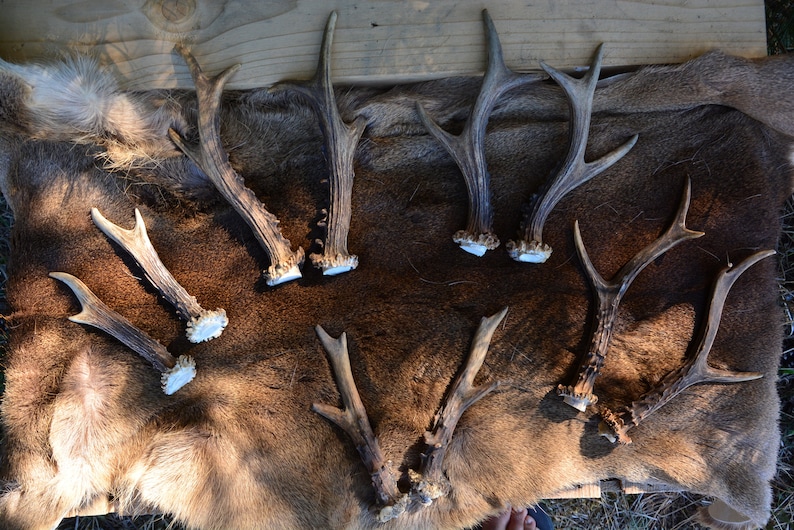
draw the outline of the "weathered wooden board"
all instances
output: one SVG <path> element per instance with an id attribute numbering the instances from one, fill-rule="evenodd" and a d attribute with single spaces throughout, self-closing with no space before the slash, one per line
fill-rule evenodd
<path id="1" fill-rule="evenodd" d="M 764 8 L 762 0 L 664 0 L 652 2 L 610 0 L 518 2 L 503 0 L 484 2 L 461 2 L 450 0 L 371 1 L 257 0 L 88 0 L 76 1 L 4 0 L 0 14 L 0 58 L 19 63 L 58 55 L 65 47 L 92 53 L 117 70 L 127 89 L 192 87 L 187 69 L 171 52 L 175 42 L 189 42 L 208 70 L 213 71 L 239 61 L 245 65 L 228 87 L 241 89 L 268 85 L 287 78 L 307 78 L 315 69 L 322 30 L 329 11 L 336 9 L 339 13 L 333 56 L 334 79 L 339 82 L 402 82 L 478 72 L 484 68 L 485 51 L 480 10 L 487 7 L 499 32 L 509 67 L 526 70 L 537 68 L 540 58 L 559 68 L 587 64 L 596 44 L 607 42 L 605 65 L 631 65 L 685 61 L 715 47 L 747 58 L 766 55 Z"/>

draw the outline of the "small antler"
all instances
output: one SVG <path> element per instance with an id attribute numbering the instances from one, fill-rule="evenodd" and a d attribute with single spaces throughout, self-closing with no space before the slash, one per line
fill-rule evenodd
<path id="1" fill-rule="evenodd" d="M 704 383 L 732 383 L 748 381 L 763 377 L 763 373 L 733 371 L 717 369 L 710 366 L 707 359 L 718 330 L 726 297 L 735 282 L 743 272 L 762 259 L 775 254 L 774 250 L 764 250 L 751 255 L 733 268 L 728 267 L 720 271 L 714 285 L 707 317 L 701 325 L 695 355 L 686 362 L 682 367 L 666 376 L 657 388 L 646 394 L 617 414 L 604 407 L 601 413 L 603 420 L 599 426 L 599 433 L 614 443 L 629 444 L 633 441 L 627 434 L 630 429 L 637 426 L 649 416 L 692 385 Z"/>
<path id="2" fill-rule="evenodd" d="M 487 11 L 482 11 L 488 47 L 488 63 L 479 95 L 471 111 L 464 129 L 459 136 L 454 136 L 441 129 L 428 115 L 421 104 L 417 102 L 416 106 L 420 119 L 431 134 L 445 147 L 457 164 L 465 180 L 469 201 L 469 211 L 466 229 L 459 231 L 453 236 L 453 240 L 460 245 L 463 250 L 481 257 L 487 250 L 495 249 L 500 243 L 492 228 L 493 214 L 491 206 L 490 177 L 486 167 L 484 141 L 487 122 L 491 111 L 497 99 L 505 92 L 520 85 L 540 80 L 542 76 L 535 74 L 519 75 L 507 68 L 504 62 L 500 41 L 492 20 Z"/>
<path id="3" fill-rule="evenodd" d="M 324 404 L 312 404 L 312 410 L 336 424 L 350 437 L 357 449 L 365 466 L 370 474 L 376 493 L 376 502 L 379 507 L 378 519 L 382 522 L 399 517 L 405 510 L 409 498 L 400 492 L 389 461 L 385 459 L 369 422 L 367 414 L 356 387 L 350 365 L 346 337 L 344 333 L 337 339 L 331 338 L 319 324 L 315 329 L 328 355 L 341 397 L 343 405 L 342 409 Z"/>
<path id="4" fill-rule="evenodd" d="M 198 118 L 200 142 L 198 148 L 186 145 L 177 132 L 173 130 L 168 131 L 172 140 L 208 177 L 213 184 L 251 228 L 256 238 L 271 260 L 271 265 L 263 274 L 268 284 L 272 286 L 302 277 L 300 269 L 304 259 L 303 249 L 292 252 L 290 242 L 282 236 L 278 228 L 278 221 L 257 198 L 253 191 L 246 187 L 242 178 L 234 171 L 222 146 L 220 132 L 220 104 L 222 91 L 227 80 L 239 69 L 239 65 L 232 66 L 212 79 L 205 75 L 197 61 L 183 44 L 176 44 L 175 49 L 187 63 L 196 87 L 198 102 Z"/>
<path id="5" fill-rule="evenodd" d="M 187 321 L 187 338 L 194 344 L 219 337 L 228 323 L 225 310 L 221 309 L 210 311 L 203 309 L 194 297 L 189 294 L 176 280 L 161 261 L 148 236 L 142 216 L 136 207 L 135 212 L 136 223 L 132 230 L 123 229 L 106 219 L 97 208 L 91 208 L 91 215 L 94 222 L 99 229 L 124 249 L 139 265 L 150 282 L 175 309 L 182 319 Z"/>
<path id="6" fill-rule="evenodd" d="M 183 355 L 176 359 L 157 341 L 135 326 L 128 320 L 105 305 L 81 280 L 70 274 L 62 272 L 50 272 L 49 276 L 66 284 L 73 292 L 81 303 L 82 309 L 80 313 L 68 318 L 73 322 L 93 326 L 111 335 L 151 363 L 161 374 L 161 383 L 164 394 L 171 395 L 193 379 L 196 374 L 195 363 L 191 357 Z"/>
<path id="7" fill-rule="evenodd" d="M 473 404 L 495 389 L 498 385 L 497 381 L 485 386 L 474 386 L 473 382 L 486 356 L 493 334 L 507 312 L 507 307 L 495 315 L 482 319 L 474 338 L 465 368 L 458 376 L 451 387 L 443 404 L 435 416 L 432 430 L 424 433 L 426 448 L 422 456 L 422 463 L 419 473 L 409 470 L 412 486 L 412 493 L 417 496 L 422 504 L 429 505 L 435 499 L 445 495 L 449 492 L 450 486 L 443 469 L 443 460 L 453 435 L 454 430 L 463 413 Z"/>
<path id="8" fill-rule="evenodd" d="M 569 101 L 570 107 L 570 121 L 568 153 L 556 175 L 550 180 L 541 196 L 534 198 L 531 213 L 523 222 L 524 236 L 522 240 L 517 242 L 511 241 L 507 242 L 507 249 L 511 257 L 518 261 L 532 263 L 544 263 L 552 253 L 551 247 L 542 241 L 542 233 L 545 222 L 552 210 L 566 194 L 610 167 L 624 156 L 636 143 L 638 136 L 634 136 L 621 146 L 598 160 L 589 163 L 584 161 L 584 157 L 588 139 L 594 93 L 600 72 L 603 53 L 603 43 L 597 49 L 589 70 L 581 79 L 574 78 L 541 62 L 541 66 L 563 89 Z"/>
<path id="9" fill-rule="evenodd" d="M 312 104 L 319 118 L 324 138 L 330 173 L 330 201 L 325 222 L 326 232 L 326 242 L 318 241 L 323 247 L 323 254 L 310 254 L 313 265 L 322 270 L 324 275 L 335 275 L 355 269 L 358 264 L 357 256 L 348 254 L 347 240 L 352 214 L 352 191 L 354 179 L 353 163 L 356 147 L 368 121 L 363 117 L 359 117 L 349 126 L 345 124 L 339 113 L 332 83 L 330 59 L 333 35 L 337 17 L 336 12 L 331 12 L 325 28 L 318 65 L 313 78 L 306 83 L 280 83 L 271 88 L 271 92 L 279 90 L 292 89 L 307 97 Z"/>
<path id="10" fill-rule="evenodd" d="M 598 398 L 593 393 L 593 386 L 602 366 L 609 347 L 620 302 L 631 283 L 644 268 L 662 254 L 676 245 L 687 240 L 701 237 L 705 233 L 691 230 L 684 226 L 691 196 L 691 183 L 687 180 L 684 192 L 675 219 L 662 236 L 638 253 L 620 269 L 612 281 L 606 282 L 596 270 L 589 258 L 582 241 L 577 221 L 574 226 L 575 243 L 578 253 L 598 299 L 598 307 L 596 313 L 596 324 L 587 353 L 581 365 L 577 381 L 571 385 L 559 385 L 557 391 L 567 404 L 581 411 L 585 411 L 586 407 L 596 403 Z"/>

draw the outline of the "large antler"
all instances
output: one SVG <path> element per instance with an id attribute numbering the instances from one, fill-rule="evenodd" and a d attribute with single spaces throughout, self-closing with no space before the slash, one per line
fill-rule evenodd
<path id="1" fill-rule="evenodd" d="M 725 300 L 732 286 L 742 273 L 762 259 L 775 254 L 772 249 L 755 253 L 733 268 L 725 268 L 719 274 L 714 285 L 707 317 L 700 327 L 700 336 L 695 354 L 680 368 L 665 377 L 657 388 L 646 394 L 618 413 L 613 412 L 606 408 L 601 411 L 603 420 L 599 426 L 599 432 L 613 443 L 630 444 L 632 439 L 627 434 L 630 429 L 637 426 L 649 416 L 690 386 L 703 383 L 731 383 L 749 381 L 763 377 L 763 373 L 731 371 L 713 368 L 708 364 L 707 359 L 718 331 Z"/>
<path id="2" fill-rule="evenodd" d="M 135 326 L 128 320 L 108 307 L 80 280 L 74 276 L 63 272 L 52 272 L 48 275 L 66 284 L 73 292 L 81 304 L 82 309 L 79 314 L 69 317 L 70 321 L 95 327 L 111 335 L 151 363 L 161 374 L 161 382 L 164 393 L 171 395 L 193 379 L 196 374 L 195 363 L 191 357 L 183 355 L 176 359 L 157 341 Z"/>
<path id="3" fill-rule="evenodd" d="M 303 248 L 292 253 L 290 242 L 282 236 L 278 228 L 278 221 L 257 198 L 253 191 L 246 187 L 242 178 L 234 171 L 222 146 L 220 132 L 220 106 L 221 96 L 225 83 L 238 69 L 239 65 L 232 66 L 213 78 L 206 76 L 197 61 L 184 45 L 178 44 L 174 47 L 188 65 L 196 87 L 198 102 L 198 119 L 200 142 L 198 149 L 186 144 L 175 130 L 169 131 L 172 140 L 209 178 L 213 184 L 251 228 L 256 238 L 271 260 L 271 265 L 263 274 L 268 284 L 272 286 L 301 277 L 300 267 L 304 258 Z"/>
<path id="4" fill-rule="evenodd" d="M 330 337 L 321 326 L 316 326 L 316 331 L 328 355 L 343 403 L 342 409 L 324 404 L 313 404 L 311 409 L 336 424 L 350 437 L 357 449 L 365 466 L 370 474 L 376 493 L 376 502 L 379 507 L 378 519 L 382 522 L 399 517 L 405 510 L 409 498 L 400 492 L 389 461 L 385 459 L 369 422 L 367 414 L 356 387 L 350 366 L 346 336 L 343 332 L 337 340 Z"/>
<path id="5" fill-rule="evenodd" d="M 325 148 L 330 174 L 330 201 L 326 220 L 320 222 L 326 227 L 326 242 L 316 241 L 323 246 L 323 254 L 311 254 L 310 258 L 315 267 L 322 269 L 324 275 L 334 275 L 349 271 L 357 267 L 359 258 L 348 253 L 347 240 L 352 214 L 352 192 L 354 177 L 353 163 L 356 147 L 367 123 L 365 117 L 358 117 L 350 126 L 346 125 L 339 114 L 331 78 L 330 56 L 334 30 L 337 18 L 336 12 L 331 12 L 325 28 L 318 65 L 314 77 L 306 83 L 281 83 L 272 87 L 271 91 L 293 89 L 307 97 L 312 104 L 320 120 L 320 125 L 324 136 Z"/>
<path id="6" fill-rule="evenodd" d="M 531 213 L 523 222 L 524 238 L 519 242 L 509 241 L 506 246 L 511 257 L 517 261 L 533 263 L 544 263 L 552 253 L 551 247 L 542 241 L 542 233 L 545 222 L 552 210 L 566 194 L 610 167 L 624 156 L 636 143 L 638 136 L 634 135 L 626 143 L 599 159 L 590 163 L 583 161 L 588 139 L 594 93 L 600 72 L 603 53 L 603 43 L 597 49 L 589 70 L 581 79 L 574 78 L 541 62 L 541 66 L 563 89 L 569 101 L 570 107 L 570 120 L 568 153 L 557 173 L 546 186 L 540 197 L 534 197 Z"/>
<path id="7" fill-rule="evenodd" d="M 469 211 L 466 229 L 459 231 L 453 236 L 453 240 L 460 245 L 463 250 L 481 257 L 487 250 L 498 248 L 499 240 L 492 230 L 493 213 L 491 206 L 490 177 L 486 166 L 484 146 L 485 130 L 490 113 L 497 99 L 505 92 L 517 86 L 542 79 L 539 75 L 533 74 L 518 75 L 506 67 L 503 59 L 501 45 L 492 20 L 487 10 L 482 11 L 488 48 L 488 63 L 479 95 L 471 111 L 464 129 L 459 136 L 454 136 L 446 132 L 433 122 L 419 102 L 415 104 L 421 120 L 431 134 L 446 148 L 457 164 L 465 180 L 469 201 Z"/>
<path id="8" fill-rule="evenodd" d="M 650 263 L 672 247 L 686 240 L 701 237 L 705 233 L 690 230 L 684 225 L 690 201 L 691 185 L 688 180 L 674 221 L 656 241 L 638 253 L 620 269 L 612 281 L 606 282 L 595 269 L 584 247 L 577 221 L 574 227 L 575 244 L 579 255 L 598 300 L 598 306 L 596 312 L 596 325 L 592 335 L 589 348 L 580 368 L 577 381 L 571 385 L 558 385 L 557 394 L 563 396 L 566 403 L 583 412 L 588 405 L 596 404 L 598 398 L 593 393 L 593 387 L 607 353 L 621 299 L 636 276 Z"/>
<path id="9" fill-rule="evenodd" d="M 124 249 L 139 265 L 150 282 L 176 310 L 180 317 L 187 321 L 187 337 L 193 344 L 219 337 L 228 323 L 225 310 L 220 308 L 213 311 L 205 310 L 200 306 L 195 297 L 190 295 L 176 280 L 161 261 L 148 236 L 142 216 L 136 207 L 135 212 L 136 223 L 132 230 L 123 229 L 106 219 L 97 208 L 92 208 L 91 215 L 94 222 L 99 229 Z"/>

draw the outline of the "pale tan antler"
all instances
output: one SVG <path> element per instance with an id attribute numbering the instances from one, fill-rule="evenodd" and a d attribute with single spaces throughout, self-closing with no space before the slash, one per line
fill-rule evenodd
<path id="1" fill-rule="evenodd" d="M 451 387 L 443 404 L 435 416 L 432 430 L 424 433 L 426 448 L 422 456 L 422 463 L 419 473 L 410 469 L 409 474 L 412 484 L 412 493 L 425 505 L 431 504 L 433 500 L 449 493 L 450 485 L 444 473 L 443 461 L 457 424 L 464 412 L 472 405 L 497 387 L 498 383 L 494 382 L 489 385 L 474 386 L 473 382 L 486 356 L 493 334 L 507 312 L 507 307 L 497 314 L 487 318 L 483 317 L 476 332 L 464 370 L 457 377 Z"/>
<path id="2" fill-rule="evenodd" d="M 428 115 L 421 104 L 417 102 L 416 106 L 421 120 L 430 133 L 445 147 L 457 164 L 465 180 L 469 201 L 468 219 L 466 228 L 457 232 L 452 238 L 463 250 L 481 257 L 486 251 L 496 249 L 500 243 L 492 228 L 493 214 L 491 203 L 490 178 L 485 159 L 485 131 L 490 113 L 497 99 L 505 92 L 520 85 L 540 80 L 542 76 L 535 74 L 517 74 L 507 68 L 504 62 L 500 41 L 492 20 L 487 11 L 483 10 L 482 14 L 485 28 L 488 50 L 488 62 L 480 92 L 463 130 L 459 136 L 454 136 L 441 129 Z"/>
<path id="3" fill-rule="evenodd" d="M 227 80 L 239 69 L 239 65 L 231 66 L 212 79 L 204 74 L 199 64 L 184 45 L 178 44 L 174 47 L 188 65 L 196 87 L 198 103 L 198 125 L 200 141 L 198 148 L 186 145 L 177 132 L 170 129 L 169 134 L 176 145 L 205 173 L 216 188 L 251 228 L 258 242 L 267 253 L 272 265 L 262 273 L 267 283 L 272 286 L 302 277 L 300 268 L 305 254 L 300 246 L 294 253 L 291 249 L 290 242 L 281 235 L 276 217 L 268 211 L 251 190 L 245 186 L 243 179 L 234 171 L 222 146 L 220 132 L 220 105 L 223 88 Z"/>
<path id="4" fill-rule="evenodd" d="M 196 375 L 195 363 L 191 357 L 183 355 L 176 359 L 157 341 L 135 326 L 128 320 L 108 307 L 80 280 L 71 274 L 60 272 L 50 272 L 49 276 L 62 282 L 70 288 L 78 299 L 82 307 L 81 312 L 68 318 L 73 322 L 93 326 L 111 335 L 151 363 L 161 374 L 161 381 L 163 392 L 169 396 L 191 381 Z"/>
<path id="5" fill-rule="evenodd" d="M 318 65 L 313 78 L 305 83 L 280 83 L 271 88 L 271 92 L 281 90 L 292 89 L 307 97 L 312 104 L 319 119 L 324 138 L 325 148 L 330 174 L 330 200 L 325 220 L 317 224 L 326 229 L 326 241 L 317 241 L 323 248 L 322 254 L 310 254 L 313 265 L 322 270 L 324 275 L 334 275 L 346 272 L 356 268 L 358 264 L 357 256 L 348 254 L 347 241 L 352 215 L 352 191 L 354 179 L 353 163 L 356 147 L 368 121 L 363 117 L 358 117 L 350 126 L 346 125 L 339 114 L 331 78 L 331 48 L 337 16 L 336 12 L 331 12 L 325 28 Z"/>
<path id="6" fill-rule="evenodd" d="M 386 460 L 381 450 L 377 439 L 370 425 L 365 408 L 360 398 L 351 370 L 345 332 L 337 340 L 330 337 L 321 326 L 316 326 L 316 332 L 328 355 L 342 400 L 343 408 L 316 403 L 312 405 L 312 410 L 336 424 L 350 437 L 357 449 L 366 468 L 370 475 L 376 494 L 377 516 L 380 522 L 384 522 L 398 517 L 405 511 L 409 498 L 398 490 L 397 481 L 391 468 L 391 462 Z"/>
<path id="7" fill-rule="evenodd" d="M 545 222 L 552 210 L 560 201 L 568 193 L 610 167 L 623 157 L 636 143 L 638 136 L 634 135 L 624 144 L 596 161 L 585 162 L 584 157 L 588 139 L 594 93 L 600 72 L 603 53 L 603 43 L 597 49 L 588 72 L 580 79 L 574 78 L 541 62 L 541 66 L 563 89 L 569 101 L 570 111 L 569 143 L 567 156 L 554 177 L 550 179 L 539 196 L 533 196 L 531 214 L 522 222 L 523 239 L 517 242 L 509 241 L 506 246 L 511 257 L 518 261 L 532 263 L 543 263 L 551 256 L 552 248 L 543 242 L 542 233 Z"/>
<path id="8" fill-rule="evenodd" d="M 557 391 L 567 404 L 581 411 L 585 411 L 586 407 L 596 403 L 598 398 L 593 393 L 593 386 L 602 366 L 609 347 L 620 302 L 631 283 L 644 268 L 662 254 L 676 245 L 687 240 L 701 237 L 705 233 L 691 230 L 684 226 L 691 196 L 691 185 L 688 179 L 675 219 L 667 229 L 658 239 L 638 253 L 618 271 L 614 279 L 608 282 L 603 279 L 592 264 L 583 244 L 577 221 L 574 227 L 575 244 L 579 255 L 597 298 L 596 323 L 587 353 L 583 360 L 579 370 L 577 381 L 571 385 L 559 385 Z"/>
<path id="9" fill-rule="evenodd" d="M 736 280 L 750 267 L 762 259 L 775 254 L 774 250 L 765 250 L 753 254 L 734 267 L 725 268 L 719 273 L 714 285 L 706 319 L 701 323 L 695 354 L 682 367 L 666 376 L 657 388 L 646 394 L 618 413 L 605 408 L 601 412 L 603 419 L 599 426 L 599 432 L 613 443 L 630 444 L 632 440 L 627 433 L 690 386 L 703 383 L 732 383 L 748 381 L 763 377 L 763 373 L 732 371 L 713 368 L 708 364 L 707 359 L 718 330 L 726 298 Z"/>
<path id="10" fill-rule="evenodd" d="M 91 215 L 94 222 L 99 229 L 124 249 L 138 264 L 149 281 L 176 310 L 180 317 L 187 322 L 186 337 L 194 344 L 219 337 L 228 323 L 225 309 L 206 310 L 200 306 L 195 297 L 190 295 L 176 280 L 161 261 L 148 236 L 145 224 L 139 210 L 135 209 L 136 224 L 132 230 L 123 229 L 106 219 L 97 208 L 92 208 Z"/>

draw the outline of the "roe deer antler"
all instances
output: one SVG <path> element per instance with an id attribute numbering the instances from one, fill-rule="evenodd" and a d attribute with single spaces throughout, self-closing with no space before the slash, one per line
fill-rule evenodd
<path id="1" fill-rule="evenodd" d="M 563 89 L 569 101 L 570 111 L 569 143 L 567 156 L 553 178 L 545 185 L 545 189 L 539 196 L 533 197 L 531 214 L 523 220 L 522 226 L 524 233 L 523 239 L 517 242 L 509 241 L 506 246 L 511 257 L 518 261 L 532 263 L 544 263 L 552 253 L 551 247 L 542 241 L 542 232 L 546 220 L 553 209 L 565 195 L 576 188 L 610 167 L 623 157 L 636 143 L 639 135 L 634 135 L 626 143 L 599 159 L 590 163 L 583 161 L 588 139 L 594 93 L 599 76 L 603 54 L 603 43 L 597 49 L 589 70 L 581 79 L 577 79 L 549 66 L 541 61 L 541 66 Z"/>
<path id="2" fill-rule="evenodd" d="M 191 381 L 196 375 L 195 363 L 191 357 L 182 355 L 175 359 L 164 346 L 144 332 L 136 327 L 128 320 L 108 307 L 80 280 L 71 274 L 60 272 L 50 272 L 49 276 L 66 284 L 78 298 L 82 308 L 81 312 L 68 318 L 73 322 L 93 326 L 111 335 L 151 363 L 161 374 L 162 391 L 169 396 Z"/>
<path id="3" fill-rule="evenodd" d="M 598 300 L 598 305 L 595 316 L 596 320 L 588 351 L 580 367 L 577 381 L 571 385 L 559 385 L 557 391 L 567 404 L 581 411 L 585 411 L 586 407 L 596 403 L 598 399 L 593 393 L 594 383 L 604 362 L 610 343 L 620 301 L 634 279 L 645 267 L 665 252 L 683 241 L 700 237 L 705 233 L 688 229 L 685 225 L 686 216 L 690 201 L 691 185 L 688 180 L 674 221 L 658 239 L 638 253 L 618 271 L 614 279 L 608 282 L 603 279 L 592 264 L 583 244 L 577 221 L 574 226 L 574 232 L 576 248 Z"/>
<path id="4" fill-rule="evenodd" d="M 258 242 L 267 253 L 272 263 L 263 274 L 268 285 L 274 286 L 301 277 L 300 267 L 304 259 L 303 249 L 292 252 L 290 242 L 282 236 L 278 228 L 278 221 L 258 199 L 252 190 L 246 187 L 242 178 L 234 171 L 222 146 L 220 132 L 220 105 L 223 88 L 227 80 L 239 69 L 239 65 L 231 66 L 213 78 L 206 76 L 197 61 L 183 44 L 177 44 L 174 49 L 183 57 L 189 68 L 196 88 L 198 103 L 198 124 L 200 141 L 198 148 L 186 145 L 177 132 L 172 129 L 168 132 L 175 144 L 205 173 L 216 188 L 251 228 Z"/>
<path id="5" fill-rule="evenodd" d="M 497 382 L 482 386 L 474 386 L 473 382 L 486 356 L 493 334 L 507 312 L 507 307 L 497 314 L 487 318 L 483 317 L 475 335 L 465 367 L 455 380 L 443 404 L 435 416 L 432 430 L 424 433 L 426 448 L 422 456 L 422 464 L 419 472 L 408 470 L 412 485 L 412 493 L 417 496 L 422 504 L 429 505 L 435 499 L 445 495 L 449 492 L 450 486 L 444 474 L 443 460 L 453 435 L 454 430 L 463 413 L 472 405 L 497 387 Z"/>
<path id="6" fill-rule="evenodd" d="M 491 206 L 490 177 L 486 167 L 484 142 L 487 122 L 491 111 L 497 99 L 505 92 L 520 85 L 540 80 L 541 76 L 537 74 L 526 74 L 520 75 L 507 68 L 504 62 L 500 41 L 492 20 L 487 11 L 483 10 L 482 14 L 485 28 L 488 50 L 488 64 L 483 79 L 481 89 L 464 128 L 459 136 L 454 136 L 441 129 L 428 115 L 421 104 L 417 101 L 416 106 L 420 119 L 431 134 L 445 147 L 457 164 L 465 180 L 469 202 L 469 209 L 466 229 L 454 234 L 453 239 L 463 250 L 481 257 L 486 251 L 496 249 L 500 243 L 492 228 L 493 214 Z"/>
<path id="7" fill-rule="evenodd" d="M 339 114 L 331 78 L 331 48 L 337 16 L 336 12 L 332 12 L 328 18 L 323 37 L 317 69 L 312 79 L 304 83 L 284 82 L 274 86 L 270 91 L 292 89 L 307 97 L 313 106 L 320 122 L 330 174 L 330 199 L 326 219 L 318 225 L 326 227 L 326 242 L 317 241 L 323 248 L 322 254 L 311 254 L 310 258 L 315 267 L 320 268 L 324 275 L 334 275 L 346 272 L 356 268 L 358 264 L 357 256 L 348 254 L 347 240 L 352 214 L 352 191 L 354 179 L 353 163 L 356 147 L 368 121 L 363 117 L 358 117 L 350 126 L 346 125 Z"/>
<path id="8" fill-rule="evenodd" d="M 144 222 L 139 210 L 135 208 L 135 227 L 131 230 L 123 229 L 106 219 L 97 208 L 91 208 L 91 217 L 98 228 L 130 254 L 141 268 L 149 281 L 176 310 L 180 317 L 187 322 L 186 336 L 190 342 L 198 343 L 219 337 L 228 323 L 225 310 L 221 308 L 211 311 L 206 310 L 200 306 L 195 297 L 190 295 L 176 280 L 161 261 L 148 236 Z"/>
<path id="9" fill-rule="evenodd" d="M 377 515 L 379 521 L 384 522 L 398 517 L 405 511 L 409 498 L 400 492 L 391 467 L 391 462 L 386 460 L 381 450 L 377 439 L 370 425 L 365 408 L 360 398 L 351 370 L 347 346 L 346 334 L 342 333 L 338 339 L 332 339 L 319 324 L 315 329 L 328 355 L 343 403 L 342 409 L 324 404 L 312 404 L 312 410 L 336 424 L 351 438 L 359 453 L 363 462 L 371 476 L 372 482 L 376 492 L 376 503 L 380 508 Z"/>
<path id="10" fill-rule="evenodd" d="M 690 386 L 703 383 L 731 383 L 749 381 L 763 377 L 763 373 L 732 371 L 713 368 L 708 364 L 707 359 L 718 330 L 726 297 L 735 282 L 743 272 L 762 259 L 775 254 L 772 249 L 753 254 L 734 267 L 728 267 L 720 271 L 714 285 L 707 317 L 700 326 L 698 343 L 695 354 L 682 367 L 666 376 L 657 388 L 646 394 L 618 413 L 605 408 L 600 411 L 603 419 L 599 426 L 599 433 L 607 438 L 613 443 L 630 444 L 632 440 L 627 433 Z"/>

